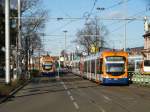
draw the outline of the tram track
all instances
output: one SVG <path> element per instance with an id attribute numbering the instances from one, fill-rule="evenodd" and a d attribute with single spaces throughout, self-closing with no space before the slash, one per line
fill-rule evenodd
<path id="1" fill-rule="evenodd" d="M 112 109 L 116 110 L 113 112 L 120 112 L 118 111 L 125 112 L 137 112 L 138 110 L 134 107 L 133 106 L 138 104 L 139 100 L 143 97 L 138 95 L 141 93 L 136 94 L 135 89 L 133 90 L 132 89 L 135 87 L 131 86 L 113 86 L 97 86 L 96 84 L 89 81 L 88 80 L 84 81 L 84 83 L 96 85 L 96 86 L 89 86 L 82 87 L 82 85 L 83 83 L 81 79 L 81 84 L 79 80 L 75 81 L 71 81 L 73 82 L 67 81 L 65 82 L 69 87 L 72 86 L 71 88 L 75 88 L 70 91 L 75 95 L 75 99 L 80 96 L 87 100 L 89 103 L 89 105 L 92 104 L 100 111 L 98 112 L 112 112 Z M 140 101 L 144 101 L 148 103 L 145 96 L 145 98 Z M 147 109 L 148 106 L 145 104 Z M 81 101 L 79 100 L 78 100 L 79 102 Z M 77 75 L 76 77 L 78 77 Z M 130 91 L 131 89 L 132 91 Z M 109 106 L 106 106 L 107 105 Z"/>

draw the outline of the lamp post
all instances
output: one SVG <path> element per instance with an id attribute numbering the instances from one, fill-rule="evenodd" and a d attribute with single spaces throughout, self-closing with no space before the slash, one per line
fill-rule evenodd
<path id="1" fill-rule="evenodd" d="M 66 33 L 69 31 L 65 30 L 63 31 L 65 34 L 65 48 L 64 52 L 65 54 L 66 52 Z M 66 67 L 66 57 L 64 53 L 64 66 L 65 65 Z"/>
<path id="2" fill-rule="evenodd" d="M 10 52 L 9 54 L 10 50 L 10 28 L 9 30 L 10 26 L 9 16 L 10 18 L 9 13 L 10 6 L 9 8 L 10 4 L 10 0 L 5 0 L 5 69 L 6 67 L 5 72 L 5 80 L 6 84 L 9 84 L 10 82 Z"/>
<path id="3" fill-rule="evenodd" d="M 69 31 L 65 30 L 63 31 L 65 34 L 65 51 L 66 49 L 66 33 Z"/>
<path id="4" fill-rule="evenodd" d="M 16 40 L 17 42 L 17 53 L 16 64 L 17 72 L 17 76 L 21 75 L 20 74 L 20 58 L 21 52 L 20 54 L 21 46 L 21 30 L 20 32 L 21 28 L 20 30 L 21 26 L 21 9 L 20 4 L 21 6 L 21 1 L 20 0 L 16 1 L 19 3 L 17 3 L 18 7 L 18 11 L 17 9 L 18 13 L 18 35 Z"/>
<path id="5" fill-rule="evenodd" d="M 126 14 L 127 10 L 127 0 L 124 0 L 124 9 L 125 13 L 124 11 L 125 15 L 124 13 L 125 17 L 124 15 L 125 20 L 124 25 L 124 51 L 126 51 L 127 43 L 127 36 L 126 38 L 127 34 L 127 29 L 126 31 L 127 23 L 126 19 L 127 13 Z"/>
<path id="6" fill-rule="evenodd" d="M 101 40 L 102 40 L 100 36 L 100 43 L 97 43 L 98 35 L 100 35 L 100 31 L 99 34 L 97 30 L 98 30 L 97 26 L 98 28 L 98 23 L 97 22 L 98 20 L 96 15 L 96 46 L 95 51 L 98 47 L 100 52 L 100 47 L 102 47 L 102 43 Z M 106 9 L 103 7 L 97 7 L 96 10 L 100 11 L 104 11 Z M 99 30 L 100 30 L 100 29 L 99 28 Z M 101 45 L 98 45 L 99 44 Z"/>

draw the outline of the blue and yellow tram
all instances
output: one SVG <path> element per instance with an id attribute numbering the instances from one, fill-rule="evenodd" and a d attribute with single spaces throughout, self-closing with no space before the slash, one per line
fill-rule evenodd
<path id="1" fill-rule="evenodd" d="M 103 52 L 93 55 L 85 57 L 80 57 L 82 58 L 78 61 L 80 62 L 76 61 L 79 65 L 75 72 L 79 74 L 81 76 L 86 78 L 90 80 L 95 80 L 93 81 L 99 82 L 103 84 L 128 84 L 129 79 L 128 78 L 128 54 L 127 52 L 119 51 L 103 51 Z M 80 71 L 79 73 L 78 70 Z"/>

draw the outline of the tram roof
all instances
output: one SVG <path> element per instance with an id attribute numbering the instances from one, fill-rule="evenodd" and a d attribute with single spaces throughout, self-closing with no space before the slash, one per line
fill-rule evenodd
<path id="1" fill-rule="evenodd" d="M 100 53 L 93 54 L 89 56 L 87 56 L 83 59 L 86 61 L 94 59 L 98 59 L 96 58 L 100 57 L 101 53 L 99 52 Z"/>

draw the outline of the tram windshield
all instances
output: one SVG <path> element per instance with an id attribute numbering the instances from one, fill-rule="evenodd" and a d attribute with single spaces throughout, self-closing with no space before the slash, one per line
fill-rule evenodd
<path id="1" fill-rule="evenodd" d="M 52 69 L 52 63 L 45 63 L 44 62 L 43 67 L 44 70 L 48 70 Z"/>
<path id="2" fill-rule="evenodd" d="M 108 63 L 106 64 L 107 72 L 124 72 L 124 67 L 125 69 L 124 64 L 120 63 L 119 63 Z"/>
<path id="3" fill-rule="evenodd" d="M 123 57 L 107 57 L 106 60 L 106 72 L 109 74 L 116 75 L 120 75 L 124 73 L 125 71 L 125 58 Z"/>

